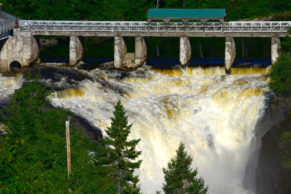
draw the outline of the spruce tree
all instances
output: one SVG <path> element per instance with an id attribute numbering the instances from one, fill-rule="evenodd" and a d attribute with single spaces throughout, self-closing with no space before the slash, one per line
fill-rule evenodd
<path id="1" fill-rule="evenodd" d="M 196 177 L 197 173 L 197 169 L 193 170 L 190 167 L 190 166 L 192 162 L 192 157 L 186 153 L 184 144 L 180 143 L 178 150 L 176 152 L 177 155 L 168 163 L 168 169 L 163 168 L 164 176 L 166 184 L 163 184 L 163 191 L 167 194 L 184 194 L 188 193 L 195 194 L 203 194 L 207 193 L 208 188 L 204 185 L 204 181 L 202 178 L 198 178 Z"/>
<path id="2" fill-rule="evenodd" d="M 137 157 L 142 153 L 140 151 L 136 151 L 136 145 L 139 143 L 140 139 L 128 140 L 128 136 L 129 136 L 132 125 L 128 123 L 128 117 L 125 110 L 120 101 L 118 102 L 113 113 L 115 117 L 111 118 L 111 126 L 106 129 L 107 135 L 102 141 L 97 152 L 97 163 L 103 168 L 103 172 L 104 176 L 108 175 L 113 177 L 116 190 L 116 193 L 140 193 L 140 189 L 138 185 L 138 177 L 134 175 L 134 170 L 140 167 L 141 160 L 136 161 Z"/>

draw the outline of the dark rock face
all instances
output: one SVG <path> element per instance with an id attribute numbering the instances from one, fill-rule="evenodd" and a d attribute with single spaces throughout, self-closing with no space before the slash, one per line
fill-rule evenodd
<path id="1" fill-rule="evenodd" d="M 283 163 L 287 156 L 291 151 L 291 144 L 289 139 L 289 144 L 282 144 L 282 134 L 288 131 L 291 132 L 291 114 L 286 113 L 291 110 L 291 99 L 283 98 L 279 98 L 269 106 L 263 119 L 261 123 L 265 123 L 258 127 L 261 128 L 265 128 L 258 131 L 262 137 L 261 142 L 261 149 L 259 153 L 258 164 L 256 170 L 256 194 L 291 194 L 291 169 L 285 168 L 283 167 Z M 269 126 L 265 126 L 268 122 Z M 272 128 L 269 131 L 268 128 Z"/>

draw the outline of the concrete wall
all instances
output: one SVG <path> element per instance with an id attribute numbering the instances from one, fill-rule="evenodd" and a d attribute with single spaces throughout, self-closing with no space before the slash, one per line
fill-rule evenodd
<path id="1" fill-rule="evenodd" d="M 21 64 L 22 67 L 27 66 L 34 61 L 38 59 L 39 53 L 39 48 L 37 43 L 33 35 L 29 32 L 22 32 L 17 28 L 18 29 L 14 29 L 14 33 L 13 37 L 9 37 L 5 44 L 4 45 L 0 53 L 0 72 L 10 72 L 10 64 L 15 61 L 16 61 Z"/>
<path id="2" fill-rule="evenodd" d="M 142 65 L 146 61 L 147 55 L 147 48 L 146 43 L 143 37 L 137 36 L 139 37 L 135 37 L 135 65 L 136 67 Z"/>
<path id="3" fill-rule="evenodd" d="M 182 66 L 184 66 L 188 63 L 191 58 L 191 45 L 188 37 L 180 37 L 180 50 L 179 59 Z"/>
<path id="4" fill-rule="evenodd" d="M 225 42 L 225 69 L 227 73 L 230 73 L 231 71 L 231 67 L 235 59 L 236 55 L 236 49 L 235 42 L 233 37 L 226 37 Z"/>
<path id="5" fill-rule="evenodd" d="M 125 43 L 123 37 L 119 36 L 115 36 L 117 37 L 114 37 L 114 64 L 115 68 L 122 68 L 123 60 L 125 56 L 125 55 L 127 52 L 127 48 Z"/>
<path id="6" fill-rule="evenodd" d="M 81 42 L 79 38 L 80 37 L 75 36 L 71 36 L 70 38 L 69 53 L 69 64 L 72 66 L 76 65 L 81 59 L 83 55 L 83 47 Z"/>
<path id="7" fill-rule="evenodd" d="M 279 49 L 281 48 L 280 39 L 279 37 L 272 37 L 271 42 L 271 61 L 272 65 L 278 60 L 279 56 Z"/>

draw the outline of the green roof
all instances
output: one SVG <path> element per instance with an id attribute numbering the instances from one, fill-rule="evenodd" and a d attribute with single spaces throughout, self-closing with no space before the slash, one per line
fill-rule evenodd
<path id="1" fill-rule="evenodd" d="M 150 18 L 188 18 L 192 19 L 207 18 L 224 18 L 226 15 L 226 13 L 225 9 L 149 9 L 148 12 L 147 17 Z"/>

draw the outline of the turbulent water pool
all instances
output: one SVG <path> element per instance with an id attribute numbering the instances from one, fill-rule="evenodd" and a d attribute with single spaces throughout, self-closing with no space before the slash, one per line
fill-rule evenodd
<path id="1" fill-rule="evenodd" d="M 51 85 L 66 86 L 66 89 L 55 92 L 49 97 L 53 106 L 66 108 L 83 117 L 101 130 L 103 134 L 110 123 L 114 106 L 118 100 L 122 102 L 129 116 L 129 121 L 133 124 L 130 138 L 141 138 L 137 148 L 142 151 L 141 157 L 143 161 L 140 168 L 136 173 L 139 175 L 142 192 L 151 194 L 162 190 L 162 185 L 164 181 L 162 169 L 174 155 L 180 142 L 184 143 L 188 152 L 193 158 L 193 168 L 198 168 L 198 175 L 204 178 L 210 193 L 221 194 L 230 194 L 253 193 L 252 189 L 247 189 L 243 184 L 249 159 L 254 150 L 253 140 L 255 136 L 255 129 L 257 121 L 263 116 L 266 105 L 266 98 L 269 91 L 267 83 L 268 79 L 265 75 L 267 68 L 232 68 L 232 75 L 225 75 L 224 68 L 220 67 L 203 68 L 193 67 L 182 69 L 166 69 L 162 70 L 152 69 L 148 66 L 144 66 L 125 75 L 121 72 L 97 69 L 89 71 L 77 70 L 88 78 L 69 84 L 69 78 L 64 76 L 56 82 L 51 79 L 42 79 L 41 81 Z M 19 78 L 4 78 L 0 76 L 0 81 L 6 84 L 0 86 L 1 95 L 5 93 L 7 95 L 13 93 L 14 89 L 20 87 Z M 15 79 L 11 83 L 9 79 Z"/>

